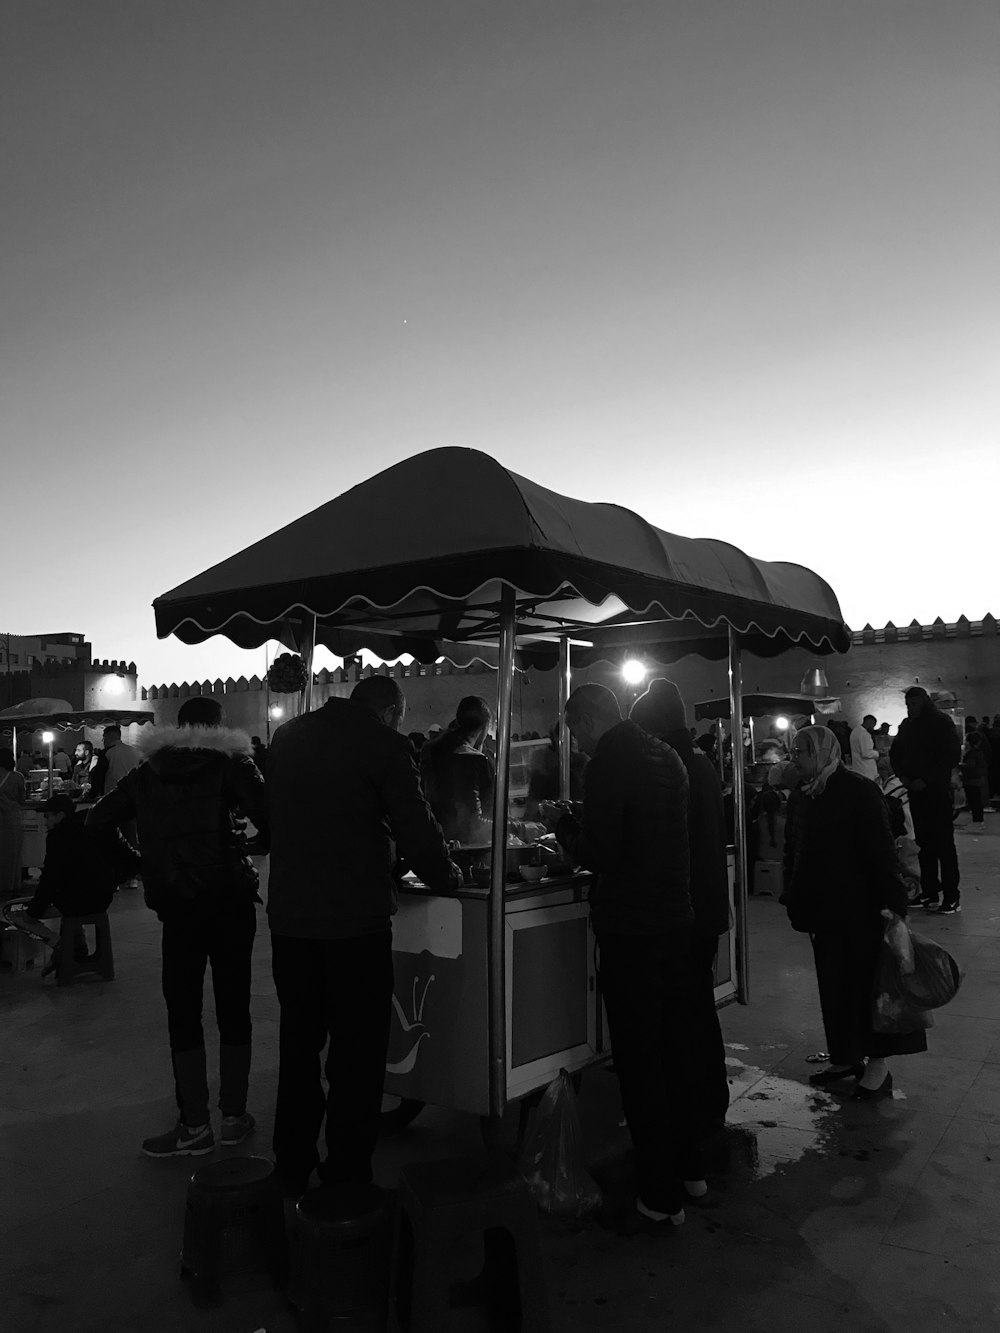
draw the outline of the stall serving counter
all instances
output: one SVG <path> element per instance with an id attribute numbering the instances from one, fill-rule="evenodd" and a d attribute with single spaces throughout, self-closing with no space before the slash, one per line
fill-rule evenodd
<path id="1" fill-rule="evenodd" d="M 405 1102 L 441 1104 L 486 1116 L 489 1112 L 488 1033 L 486 930 L 489 889 L 469 886 L 449 896 L 435 893 L 411 878 L 404 883 L 393 925 L 394 998 L 385 1092 Z M 524 886 L 508 885 L 504 897 L 505 1079 L 508 1099 L 515 1100 L 547 1084 L 562 1068 L 572 1074 L 610 1053 L 596 970 L 596 942 L 590 925 L 588 895 L 592 874 L 579 873 Z M 736 999 L 736 933 L 732 928 L 721 938 L 716 967 L 716 1003 L 721 1006 Z M 735 853 L 731 848 L 728 856 L 731 918 L 734 910 Z"/>
<path id="2" fill-rule="evenodd" d="M 728 662 L 734 730 L 741 729 L 741 652 L 772 656 L 796 646 L 821 655 L 847 651 L 851 640 L 833 592 L 821 578 L 800 566 L 756 561 L 725 541 L 691 539 L 664 532 L 621 506 L 571 500 L 511 472 L 485 453 L 448 447 L 408 458 L 160 597 L 154 604 L 158 634 L 197 644 L 219 633 L 247 649 L 275 639 L 302 653 L 307 668 L 304 707 L 312 707 L 312 657 L 316 643 L 345 658 L 366 649 L 387 663 L 408 655 L 424 664 L 446 659 L 458 668 L 480 660 L 496 669 L 497 759 L 489 881 L 445 896 L 407 885 L 394 923 L 396 983 L 385 1087 L 400 1097 L 478 1112 L 496 1121 L 510 1102 L 545 1086 L 558 1069 L 579 1070 L 607 1053 L 587 899 L 590 877 L 581 873 L 528 885 L 507 883 L 506 830 L 510 806 L 513 686 L 516 671 L 556 671 L 559 719 L 578 669 L 641 655 L 648 665 L 665 665 L 689 654 Z M 746 920 L 747 875 L 743 772 L 735 765 L 736 838 L 731 859 L 733 927 L 720 964 L 720 999 L 750 999 Z M 564 726 L 560 739 L 560 796 L 569 797 L 570 740 Z"/>

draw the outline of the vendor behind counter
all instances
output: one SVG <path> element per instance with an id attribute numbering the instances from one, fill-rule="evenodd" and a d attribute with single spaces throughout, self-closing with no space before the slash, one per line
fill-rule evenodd
<path id="1" fill-rule="evenodd" d="M 478 696 L 467 696 L 461 700 L 449 728 L 423 746 L 420 753 L 420 771 L 426 798 L 447 839 L 465 844 L 478 842 L 482 838 L 484 825 L 491 820 L 495 772 L 494 764 L 482 750 L 493 720 L 492 712 L 486 700 Z"/>

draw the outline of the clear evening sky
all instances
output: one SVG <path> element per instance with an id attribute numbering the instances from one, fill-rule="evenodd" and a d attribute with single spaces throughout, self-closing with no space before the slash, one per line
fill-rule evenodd
<path id="1" fill-rule="evenodd" d="M 3 98 L 0 325 L 3 557 L 0 630 L 87 632 L 98 655 L 136 660 L 144 683 L 261 672 L 264 660 L 218 639 L 196 648 L 154 638 L 152 598 L 412 452 L 452 444 L 481 448 L 533 480 L 584 499 L 617 501 L 675 533 L 726 538 L 758 557 L 802 562 L 829 579 L 852 626 L 1000 613 L 996 576 L 1000 162 L 1000 9 L 995 0 L 268 0 L 5 0 L 0 41 Z"/>

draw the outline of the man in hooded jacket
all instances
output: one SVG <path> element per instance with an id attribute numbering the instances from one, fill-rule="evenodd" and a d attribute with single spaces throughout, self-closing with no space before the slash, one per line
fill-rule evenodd
<path id="1" fill-rule="evenodd" d="M 925 689 L 913 685 L 904 694 L 908 717 L 902 721 L 890 750 L 890 762 L 894 773 L 906 785 L 916 841 L 918 845 L 923 907 L 946 914 L 953 914 L 960 910 L 960 873 L 953 831 L 952 773 L 961 760 L 961 739 L 951 719 L 936 706 Z"/>
<path id="2" fill-rule="evenodd" d="M 257 875 L 236 822 L 236 811 L 246 814 L 257 827 L 266 846 L 267 833 L 264 782 L 253 761 L 249 736 L 222 726 L 222 708 L 214 699 L 198 696 L 181 705 L 177 728 L 158 728 L 139 739 L 145 761 L 131 771 L 91 811 L 87 824 L 101 826 L 137 821 L 146 901 L 162 922 L 162 976 L 179 1118 L 173 1130 L 143 1141 L 143 1152 L 155 1158 L 211 1153 L 215 1142 L 210 1122 L 206 1058 L 202 1018 L 205 966 L 211 964 L 220 1046 L 221 1143 L 228 1147 L 243 1141 L 255 1126 L 246 1104 L 251 1052 L 250 990 L 252 949 L 256 930 Z"/>

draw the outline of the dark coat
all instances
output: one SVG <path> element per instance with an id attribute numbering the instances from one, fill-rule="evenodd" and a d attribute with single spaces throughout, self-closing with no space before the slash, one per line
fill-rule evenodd
<path id="1" fill-rule="evenodd" d="M 268 910 L 272 932 L 302 938 L 344 939 L 388 929 L 397 905 L 393 870 L 397 852 L 431 888 L 446 892 L 450 886 L 450 863 L 442 833 L 424 797 L 411 743 L 363 708 L 345 699 L 331 699 L 320 709 L 287 722 L 273 734 L 268 757 L 268 804 L 271 839 Z"/>
<path id="2" fill-rule="evenodd" d="M 146 903 L 162 920 L 197 910 L 227 910 L 256 900 L 258 876 L 247 853 L 245 838 L 235 819 L 239 811 L 247 815 L 257 827 L 266 846 L 267 821 L 263 779 L 252 761 L 250 739 L 242 732 L 226 728 L 188 727 L 159 728 L 142 736 L 138 747 L 147 758 L 91 809 L 88 822 L 92 826 L 119 825 L 136 819 Z"/>
<path id="3" fill-rule="evenodd" d="M 424 745 L 419 755 L 419 767 L 425 796 L 447 839 L 467 843 L 479 839 L 482 820 L 491 820 L 493 816 L 492 804 L 495 775 L 494 765 L 488 756 L 467 747 L 456 749 L 454 733 L 445 732 Z"/>
<path id="4" fill-rule="evenodd" d="M 77 812 L 64 818 L 47 832 L 44 863 L 39 884 L 26 910 L 28 915 L 39 919 L 53 906 L 64 916 L 86 916 L 105 912 L 113 899 L 117 884 L 137 874 L 140 866 L 139 854 L 116 829 L 94 829 L 86 827 L 85 812 Z"/>
<path id="5" fill-rule="evenodd" d="M 590 896 L 592 922 L 596 932 L 650 936 L 661 935 L 692 923 L 688 818 L 689 786 L 683 763 L 671 747 L 646 733 L 632 721 L 623 721 L 602 735 L 585 773 L 583 814 L 580 823 L 570 814 L 560 818 L 555 837 L 578 863 L 597 872 Z"/>
<path id="6" fill-rule="evenodd" d="M 917 717 L 904 719 L 900 724 L 897 735 L 890 749 L 890 763 L 895 774 L 909 787 L 914 780 L 921 779 L 930 787 L 950 788 L 952 773 L 959 763 L 961 756 L 961 741 L 957 729 L 949 717 L 931 704 Z"/>
<path id="7" fill-rule="evenodd" d="M 982 747 L 974 747 L 970 746 L 960 766 L 962 781 L 965 788 L 974 787 L 986 792 L 989 782 L 988 776 L 989 768 L 987 757 Z"/>
<path id="8" fill-rule="evenodd" d="M 802 932 L 848 933 L 880 927 L 880 911 L 887 907 L 905 917 L 908 893 L 897 874 L 898 862 L 885 802 L 876 783 L 841 766 L 831 775 L 822 794 L 812 797 L 795 788 L 789 799 L 785 829 L 784 890 L 780 901 L 785 905 L 793 928 Z"/>

